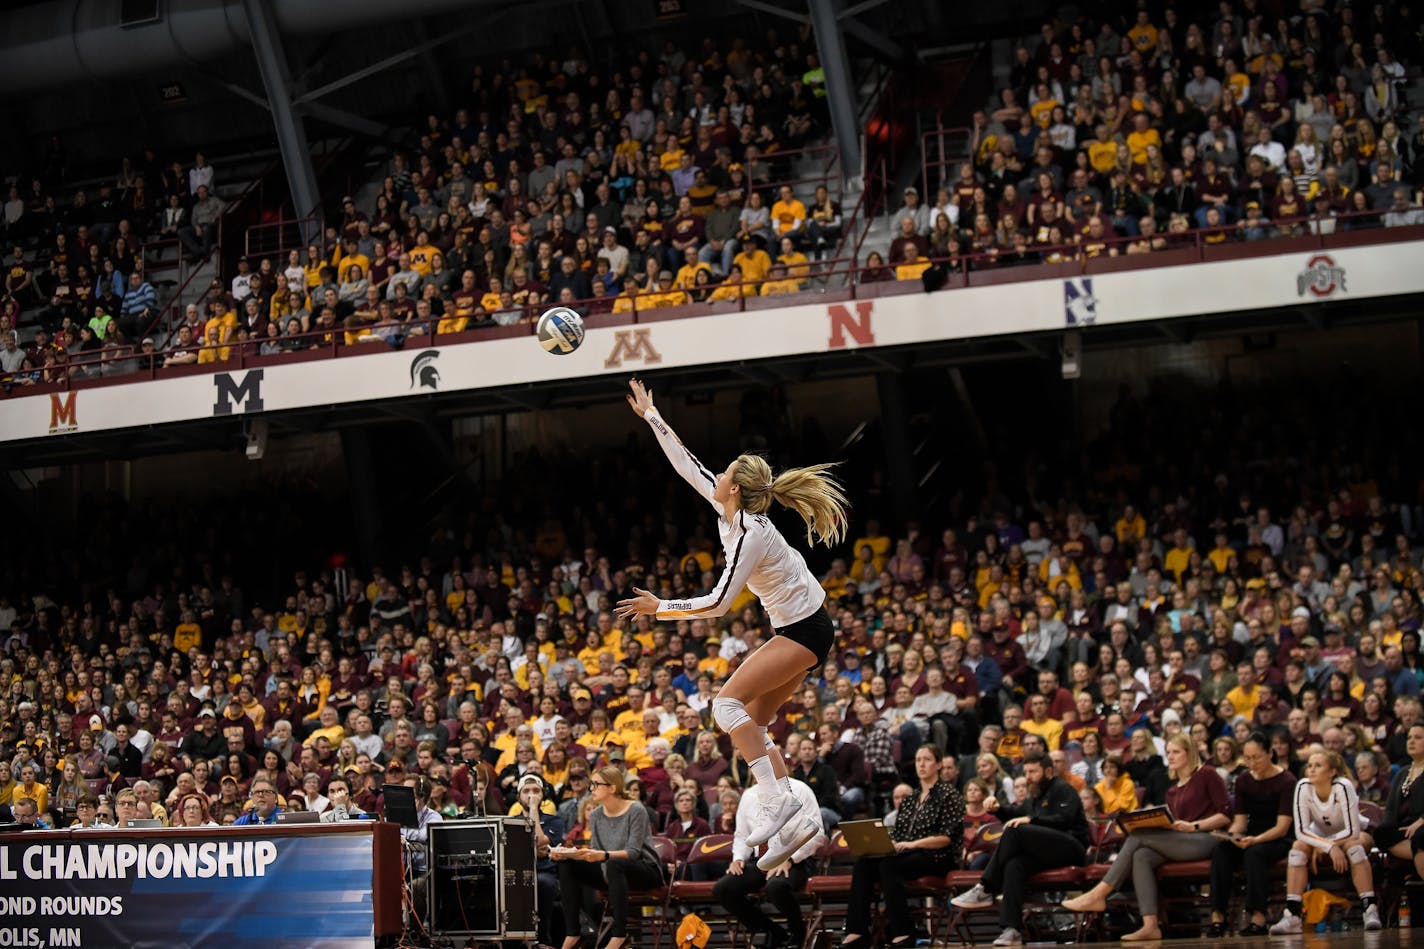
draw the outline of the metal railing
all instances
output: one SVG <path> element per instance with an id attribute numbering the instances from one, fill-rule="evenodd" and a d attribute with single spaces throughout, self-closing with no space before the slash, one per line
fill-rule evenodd
<path id="1" fill-rule="evenodd" d="M 284 258 L 291 249 L 304 250 L 308 244 L 303 234 L 305 229 L 310 229 L 319 234 L 323 226 L 323 218 L 316 216 L 298 218 L 287 216 L 285 205 L 278 209 L 276 220 L 264 222 L 247 227 L 244 238 L 244 254 L 250 258 L 257 258 L 269 256 Z"/>
<path id="2" fill-rule="evenodd" d="M 844 215 L 842 233 L 833 254 L 836 259 L 845 255 L 857 260 L 862 246 L 867 239 L 875 220 L 884 210 L 885 195 L 889 192 L 887 167 L 882 157 L 866 175 L 861 194 L 855 206 L 849 214 Z M 848 241 L 852 242 L 848 255 L 846 249 Z"/>
<path id="3" fill-rule="evenodd" d="M 972 130 L 966 127 L 946 127 L 939 125 L 921 136 L 921 181 L 923 185 L 922 199 L 927 205 L 934 206 L 937 190 L 956 179 L 955 168 L 971 158 L 970 151 Z"/>

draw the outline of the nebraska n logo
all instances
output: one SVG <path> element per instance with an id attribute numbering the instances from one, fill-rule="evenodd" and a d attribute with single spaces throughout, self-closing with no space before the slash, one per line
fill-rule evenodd
<path id="1" fill-rule="evenodd" d="M 828 314 L 830 321 L 830 335 L 827 348 L 837 349 L 847 347 L 846 335 L 850 336 L 857 346 L 867 346 L 876 344 L 871 320 L 873 309 L 873 301 L 856 301 L 854 316 L 845 305 L 835 304 L 828 306 Z"/>
<path id="2" fill-rule="evenodd" d="M 613 349 L 605 360 L 605 368 L 612 369 L 620 367 L 625 359 L 631 362 L 640 361 L 647 365 L 659 364 L 663 359 L 650 342 L 650 329 L 641 328 L 634 330 L 620 330 L 616 332 Z"/>
<path id="3" fill-rule="evenodd" d="M 226 416 L 234 413 L 234 403 L 241 407 L 243 412 L 248 413 L 261 412 L 264 407 L 261 391 L 261 385 L 264 375 L 264 369 L 255 369 L 247 372 L 240 383 L 236 381 L 234 375 L 226 373 L 219 373 L 214 376 L 217 397 L 213 411 L 214 416 Z"/>
<path id="4" fill-rule="evenodd" d="M 60 393 L 51 393 L 51 418 L 49 429 L 50 434 L 73 432 L 78 429 L 76 400 L 77 393 L 71 390 L 61 399 Z"/>

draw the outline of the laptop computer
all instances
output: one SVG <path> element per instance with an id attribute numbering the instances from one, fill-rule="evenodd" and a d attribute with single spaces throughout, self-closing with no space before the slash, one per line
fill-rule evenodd
<path id="1" fill-rule="evenodd" d="M 319 823 L 321 814 L 310 811 L 282 811 L 277 814 L 275 820 L 276 824 L 296 824 Z"/>
<path id="2" fill-rule="evenodd" d="M 386 819 L 407 828 L 415 829 L 419 827 L 419 813 L 416 806 L 414 789 L 405 785 L 391 784 L 384 784 L 382 790 Z"/>
<path id="3" fill-rule="evenodd" d="M 865 819 L 839 823 L 838 828 L 842 833 L 853 856 L 857 857 L 876 856 L 887 856 L 895 853 L 894 843 L 891 839 L 882 819 Z"/>

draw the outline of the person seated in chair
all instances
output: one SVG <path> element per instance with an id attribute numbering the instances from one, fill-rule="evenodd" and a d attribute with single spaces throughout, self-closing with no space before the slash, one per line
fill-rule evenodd
<path id="1" fill-rule="evenodd" d="M 943 875 L 955 866 L 963 846 L 964 801 L 954 785 L 939 778 L 943 754 L 935 744 L 924 744 L 915 754 L 916 791 L 901 804 L 891 836 L 896 851 L 892 856 L 862 856 L 854 863 L 842 949 L 870 946 L 874 884 L 879 883 L 889 921 L 890 947 L 907 947 L 916 943 L 904 881 L 931 875 Z"/>
<path id="2" fill-rule="evenodd" d="M 591 846 L 587 848 L 551 848 L 550 855 L 558 864 L 565 933 L 562 949 L 577 949 L 581 941 L 579 914 L 582 908 L 594 909 L 594 890 L 605 890 L 612 923 L 604 949 L 622 949 L 627 944 L 628 894 L 630 890 L 660 886 L 664 883 L 666 870 L 657 858 L 651 842 L 651 831 L 646 809 L 626 795 L 624 774 L 618 767 L 606 766 L 593 772 L 591 782 L 594 805 L 588 813 Z"/>
<path id="3" fill-rule="evenodd" d="M 525 815 L 538 815 L 534 828 L 537 856 L 537 902 L 539 913 L 538 940 L 541 945 L 550 946 L 563 934 L 563 922 L 559 905 L 560 896 L 558 870 L 549 853 L 554 843 L 564 840 L 565 832 L 562 819 L 555 814 L 544 812 L 543 805 L 545 787 L 543 779 L 538 774 L 526 774 L 520 780 L 517 792 Z"/>
<path id="4" fill-rule="evenodd" d="M 950 901 L 959 909 L 986 909 L 992 907 L 998 893 L 1001 935 L 993 941 L 995 946 L 1015 946 L 1023 944 L 1021 929 L 1028 878 L 1042 871 L 1083 864 L 1090 841 L 1089 829 L 1078 793 L 1070 784 L 1055 775 L 1046 754 L 1037 750 L 1027 752 L 1021 764 L 1028 794 L 1014 806 L 1003 806 L 993 796 L 985 801 L 986 808 L 1005 821 L 1003 835 L 978 884 Z"/>
<path id="5" fill-rule="evenodd" d="M 713 888 L 714 898 L 754 934 L 765 934 L 764 945 L 770 949 L 793 949 L 802 945 L 805 938 L 804 922 L 797 895 L 804 892 L 813 868 L 815 855 L 828 838 L 821 828 L 819 804 L 812 789 L 803 782 L 788 778 L 792 792 L 801 804 L 802 820 L 817 827 L 817 833 L 779 865 L 767 871 L 751 860 L 753 852 L 746 842 L 762 803 L 759 786 L 754 784 L 743 793 L 737 813 L 731 864 Z M 763 896 L 787 920 L 784 927 L 773 921 L 753 895 L 764 891 Z"/>
<path id="6" fill-rule="evenodd" d="M 1270 928 L 1270 935 L 1296 935 L 1302 932 L 1303 894 L 1311 871 L 1320 865 L 1320 859 L 1323 855 L 1338 874 L 1348 872 L 1362 902 L 1364 930 L 1373 931 L 1382 929 L 1382 921 L 1373 885 L 1373 872 L 1368 855 L 1374 841 L 1364 829 L 1357 794 L 1343 758 L 1334 751 L 1316 751 L 1306 761 L 1305 776 L 1296 786 L 1294 800 L 1295 841 L 1287 857 L 1286 907 L 1281 919 Z"/>
<path id="7" fill-rule="evenodd" d="M 1292 774 L 1271 761 L 1269 738 L 1258 732 L 1250 735 L 1242 745 L 1242 758 L 1249 770 L 1235 779 L 1235 816 L 1229 829 L 1233 839 L 1218 841 L 1212 855 L 1210 898 L 1212 922 L 1208 931 L 1209 938 L 1221 938 L 1227 934 L 1226 922 L 1233 890 L 1232 879 L 1236 869 L 1241 867 L 1245 880 L 1245 909 L 1252 921 L 1237 934 L 1244 936 L 1266 936 L 1265 913 L 1275 865 L 1288 853 L 1292 842 L 1291 827 L 1296 780 Z"/>
<path id="8" fill-rule="evenodd" d="M 1224 780 L 1213 766 L 1202 762 L 1196 744 L 1185 732 L 1179 732 L 1166 739 L 1167 772 L 1172 782 L 1166 793 L 1166 804 L 1176 821 L 1167 827 L 1138 830 L 1132 833 L 1102 881 L 1085 893 L 1063 902 L 1064 908 L 1074 912 L 1105 912 L 1107 896 L 1131 880 L 1142 918 L 1142 927 L 1123 936 L 1121 941 L 1154 941 L 1163 938 L 1158 920 L 1158 888 L 1156 871 L 1163 863 L 1209 859 L 1218 841 L 1211 832 L 1226 828 L 1232 821 L 1231 806 Z"/>
<path id="9" fill-rule="evenodd" d="M 1410 724 L 1406 734 L 1405 747 L 1408 760 L 1395 777 L 1386 803 L 1384 819 L 1373 835 L 1378 847 L 1403 860 L 1411 860 L 1417 873 L 1424 878 L 1424 833 L 1419 832 L 1424 826 L 1424 781 L 1418 780 L 1424 773 L 1424 723 Z"/>

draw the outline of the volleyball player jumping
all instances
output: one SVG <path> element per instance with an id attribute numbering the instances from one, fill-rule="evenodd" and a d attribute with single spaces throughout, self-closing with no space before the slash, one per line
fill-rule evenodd
<path id="1" fill-rule="evenodd" d="M 619 602 L 615 611 L 622 619 L 641 614 L 668 620 L 723 616 L 745 585 L 757 596 L 770 617 L 776 635 L 744 659 L 713 701 L 712 718 L 729 736 L 763 790 L 762 806 L 747 842 L 753 847 L 772 841 L 757 865 L 766 872 L 776 868 L 819 831 L 817 820 L 801 815 L 801 804 L 792 792 L 784 760 L 766 731 L 780 709 L 802 683 L 808 670 L 820 668 L 834 645 L 835 631 L 824 605 L 826 594 L 798 551 L 792 548 L 766 516 L 773 500 L 797 512 L 806 522 L 808 543 L 837 544 L 847 532 L 846 498 L 826 465 L 789 469 L 775 476 L 766 460 L 756 455 L 738 455 L 721 474 L 714 474 L 686 449 L 655 408 L 651 391 L 639 379 L 630 380 L 629 406 L 650 425 L 674 469 L 715 508 L 727 566 L 710 593 L 685 601 L 660 600 L 653 592 L 634 588 L 636 596 Z"/>

